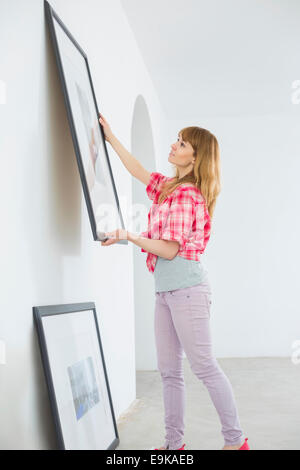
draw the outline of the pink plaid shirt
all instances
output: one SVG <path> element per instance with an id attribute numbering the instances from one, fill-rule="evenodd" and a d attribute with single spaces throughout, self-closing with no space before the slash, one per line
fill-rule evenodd
<path id="1" fill-rule="evenodd" d="M 141 236 L 152 239 L 170 240 L 179 242 L 179 250 L 177 255 L 187 259 L 199 261 L 201 255 L 204 251 L 210 237 L 211 225 L 211 220 L 207 209 L 205 200 L 198 188 L 190 183 L 183 183 L 178 187 L 160 204 L 157 202 L 163 183 L 172 179 L 157 172 L 152 172 L 146 190 L 148 196 L 153 202 L 148 215 L 148 230 L 139 234 Z M 146 261 L 147 266 L 150 272 L 154 272 L 157 256 L 141 248 L 141 251 L 148 253 Z"/>

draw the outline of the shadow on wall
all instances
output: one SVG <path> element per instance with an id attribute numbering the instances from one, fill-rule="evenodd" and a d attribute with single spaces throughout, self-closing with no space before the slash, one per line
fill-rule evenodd
<path id="1" fill-rule="evenodd" d="M 63 280 L 63 257 L 67 255 L 75 256 L 80 254 L 81 246 L 81 186 L 60 82 L 52 46 L 45 21 L 44 30 L 44 36 L 40 52 L 40 73 L 36 130 L 36 135 L 32 133 L 32 140 L 24 157 L 26 161 L 25 171 L 23 177 L 24 184 L 22 204 L 23 224 L 29 252 L 30 268 L 32 275 L 36 277 L 34 284 L 37 288 L 36 297 L 50 302 L 53 292 L 57 300 L 62 296 Z M 41 280 L 41 273 L 45 275 Z"/>
<path id="2" fill-rule="evenodd" d="M 149 273 L 146 263 L 147 253 L 142 253 L 140 247 L 134 247 L 133 254 L 134 258 L 133 262 L 134 270 L 134 290 L 135 324 L 136 370 L 156 370 L 156 355 L 153 323 L 155 302 L 153 274 Z M 141 163 L 148 171 L 156 171 L 154 142 L 151 123 L 147 105 L 143 97 L 139 95 L 136 100 L 133 115 L 131 135 L 131 152 Z M 133 219 L 132 232 L 137 233 L 146 230 L 147 224 L 147 216 L 151 203 L 146 194 L 146 186 L 135 178 L 132 178 L 132 205 L 141 204 L 143 209 L 142 213 L 136 205 L 136 210 L 133 214 Z M 142 220 L 143 226 L 134 223 L 134 219 Z"/>

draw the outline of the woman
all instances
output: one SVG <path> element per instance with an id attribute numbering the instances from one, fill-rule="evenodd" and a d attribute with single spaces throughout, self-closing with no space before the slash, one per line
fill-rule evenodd
<path id="1" fill-rule="evenodd" d="M 127 239 L 140 247 L 142 252 L 147 252 L 147 266 L 150 272 L 154 273 L 156 302 L 155 309 L 155 337 L 159 371 L 162 377 L 165 414 L 165 445 L 156 450 L 171 449 L 183 450 L 185 394 L 182 360 L 184 350 L 195 375 L 206 385 L 221 422 L 221 431 L 225 441 L 223 450 L 250 450 L 240 425 L 235 399 L 231 385 L 212 353 L 210 326 L 211 289 L 207 274 L 200 261 L 201 256 L 210 237 L 211 221 L 220 187 L 220 163 L 218 140 L 208 130 L 197 127 L 187 127 L 179 132 L 177 142 L 172 145 L 169 160 L 176 168 L 176 177 L 170 178 L 156 172 L 149 173 L 122 145 L 113 134 L 105 118 L 100 114 L 100 123 L 103 127 L 105 138 L 112 146 L 129 172 L 146 185 L 147 194 L 153 202 L 148 215 L 148 230 L 137 236 L 125 230 L 118 229 L 106 234 L 112 238 L 101 244 L 106 247 L 120 239 Z"/>

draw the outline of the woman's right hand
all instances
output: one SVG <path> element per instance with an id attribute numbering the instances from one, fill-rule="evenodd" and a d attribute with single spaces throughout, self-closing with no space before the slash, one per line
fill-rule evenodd
<path id="1" fill-rule="evenodd" d="M 100 119 L 99 117 L 99 121 L 102 126 L 104 132 L 105 138 L 105 140 L 111 143 L 111 140 L 113 136 L 113 134 L 110 127 L 108 123 L 104 117 L 101 113 L 99 113 Z"/>

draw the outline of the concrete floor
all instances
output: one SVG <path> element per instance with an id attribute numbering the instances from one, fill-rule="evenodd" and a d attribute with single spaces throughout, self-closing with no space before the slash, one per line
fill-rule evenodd
<path id="1" fill-rule="evenodd" d="M 252 450 L 300 450 L 300 365 L 293 364 L 290 358 L 283 358 L 235 358 L 217 359 L 220 365 L 232 384 L 238 408 L 241 425 Z M 116 450 L 143 450 L 164 445 L 164 415 L 161 378 L 158 371 L 137 371 L 137 399 L 124 416 L 117 420 L 120 444 Z M 186 450 L 217 450 L 222 448 L 224 444 L 219 418 L 205 386 L 192 372 L 187 359 L 184 358 L 184 372 L 186 388 L 185 438 Z"/>

